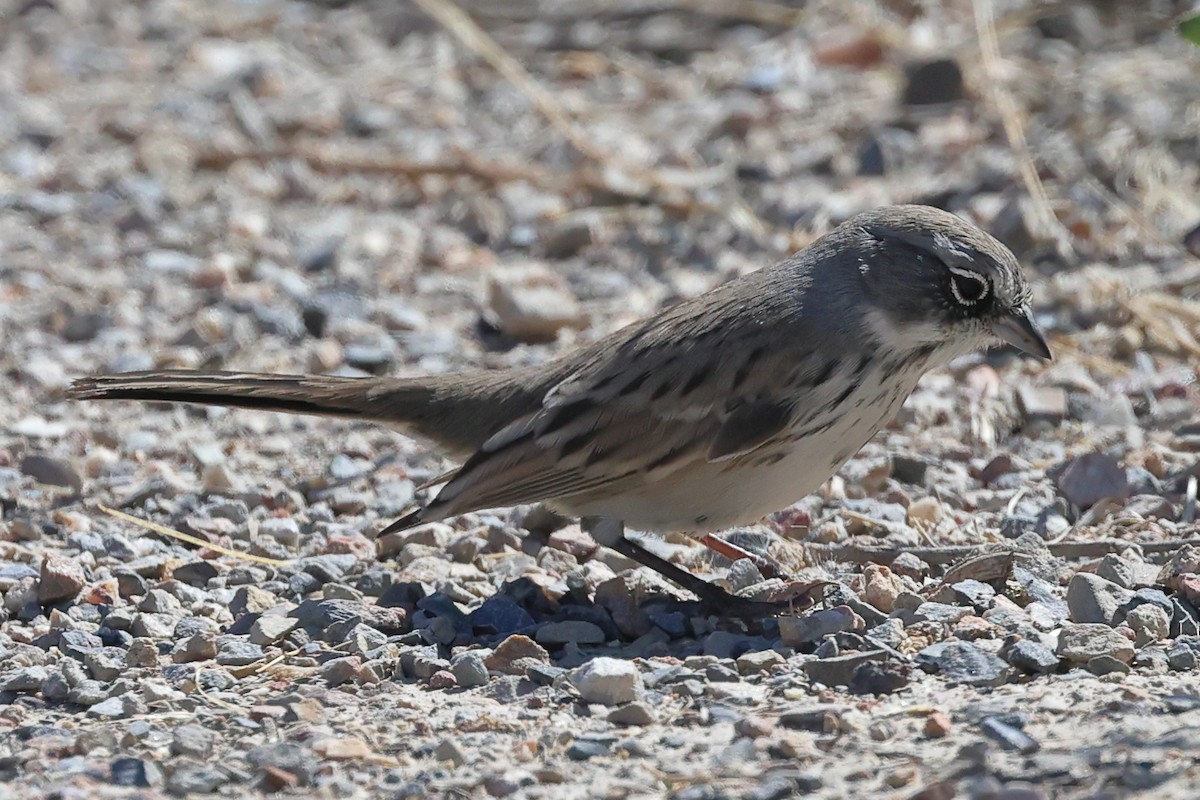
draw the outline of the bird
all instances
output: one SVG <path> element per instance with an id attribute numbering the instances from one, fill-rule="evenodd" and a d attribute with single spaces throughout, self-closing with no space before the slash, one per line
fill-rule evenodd
<path id="1" fill-rule="evenodd" d="M 1035 358 L 1051 359 L 1051 351 L 1032 314 L 1030 288 L 1013 253 L 988 233 L 949 212 L 928 206 L 895 204 L 859 213 L 776 265 L 753 271 L 542 364 L 499 370 L 477 370 L 420 377 L 361 377 L 168 370 L 121 373 L 78 379 L 67 391 L 75 399 L 170 401 L 331 416 L 379 422 L 426 441 L 461 463 L 426 501 L 384 529 L 386 533 L 483 509 L 540 503 L 565 516 L 577 518 L 599 543 L 646 565 L 720 609 L 763 612 L 763 606 L 734 595 L 661 557 L 625 534 L 689 533 L 719 551 L 723 541 L 714 533 L 760 520 L 801 500 L 825 482 L 895 415 L 922 375 L 976 350 L 1006 343 Z"/>

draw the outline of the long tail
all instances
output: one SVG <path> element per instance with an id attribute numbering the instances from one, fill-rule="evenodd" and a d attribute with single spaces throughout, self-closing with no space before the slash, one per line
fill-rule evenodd
<path id="1" fill-rule="evenodd" d="M 136 372 L 84 378 L 74 381 L 68 390 L 68 396 L 80 400 L 113 399 L 191 403 L 296 413 L 371 419 L 386 422 L 399 422 L 397 415 L 404 396 L 419 393 L 419 386 L 395 379 L 387 379 L 225 372 L 200 372 L 183 370 Z"/>
<path id="2" fill-rule="evenodd" d="M 529 368 L 511 371 L 475 371 L 442 376 L 410 378 L 346 377 L 176 370 L 132 372 L 78 379 L 68 388 L 68 396 L 80 400 L 130 400 L 180 402 L 359 419 L 380 422 L 430 440 L 453 456 L 463 458 L 471 454 L 502 427 L 538 409 L 549 387 L 560 379 L 551 371 Z"/>

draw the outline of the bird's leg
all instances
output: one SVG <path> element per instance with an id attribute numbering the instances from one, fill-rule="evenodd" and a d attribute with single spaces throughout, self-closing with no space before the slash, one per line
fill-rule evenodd
<path id="1" fill-rule="evenodd" d="M 734 595 L 716 585 L 702 579 L 661 557 L 625 536 L 623 522 L 605 517 L 588 517 L 581 520 L 581 527 L 586 530 L 601 544 L 655 571 L 699 597 L 702 603 L 721 615 L 749 617 L 754 616 L 772 616 L 788 608 L 790 604 L 754 601 Z"/>
<path id="2" fill-rule="evenodd" d="M 745 558 L 753 562 L 765 579 L 781 577 L 778 569 L 769 560 L 758 554 L 751 552 L 713 534 L 709 533 L 697 540 L 703 545 L 714 552 L 733 561 Z"/>

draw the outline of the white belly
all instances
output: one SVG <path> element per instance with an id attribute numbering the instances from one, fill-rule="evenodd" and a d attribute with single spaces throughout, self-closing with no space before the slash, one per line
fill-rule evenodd
<path id="1" fill-rule="evenodd" d="M 724 463 L 699 462 L 671 473 L 665 480 L 645 483 L 618 496 L 554 503 L 565 513 L 580 516 L 604 516 L 623 520 L 628 529 L 649 532 L 708 532 L 753 523 L 774 512 L 786 508 L 812 492 L 854 455 L 898 410 L 919 379 L 922 370 L 913 370 L 911 374 L 890 376 L 887 388 L 869 377 L 828 419 L 807 422 L 809 426 L 832 420 L 830 428 L 798 440 L 776 460 L 767 458 L 772 451 L 765 447 Z"/>

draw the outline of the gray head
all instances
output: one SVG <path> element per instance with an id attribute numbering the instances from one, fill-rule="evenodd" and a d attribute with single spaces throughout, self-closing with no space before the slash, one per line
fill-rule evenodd
<path id="1" fill-rule="evenodd" d="M 865 212 L 846 221 L 833 236 L 849 237 L 864 253 L 858 264 L 861 290 L 869 300 L 864 320 L 881 344 L 908 349 L 935 349 L 946 358 L 1003 341 L 1033 356 L 1050 359 L 1049 347 L 1033 321 L 1029 304 L 1031 293 L 1014 255 L 995 238 L 950 213 L 928 206 L 902 205 Z"/>

